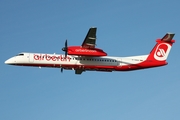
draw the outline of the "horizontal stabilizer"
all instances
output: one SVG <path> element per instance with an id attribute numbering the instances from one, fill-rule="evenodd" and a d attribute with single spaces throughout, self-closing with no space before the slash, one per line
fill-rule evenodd
<path id="1" fill-rule="evenodd" d="M 166 42 L 171 42 L 171 41 L 173 38 L 175 34 L 173 33 L 168 33 L 160 40 Z"/>

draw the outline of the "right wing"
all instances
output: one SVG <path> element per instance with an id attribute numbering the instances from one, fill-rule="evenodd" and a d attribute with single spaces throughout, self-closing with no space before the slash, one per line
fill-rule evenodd
<path id="1" fill-rule="evenodd" d="M 96 42 L 96 32 L 97 28 L 90 28 L 81 46 L 84 48 L 95 48 Z"/>

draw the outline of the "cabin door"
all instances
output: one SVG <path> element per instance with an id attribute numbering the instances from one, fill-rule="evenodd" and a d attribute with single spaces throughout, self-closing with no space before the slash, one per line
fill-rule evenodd
<path id="1" fill-rule="evenodd" d="M 34 55 L 30 53 L 29 56 L 29 62 L 32 63 L 34 62 Z"/>

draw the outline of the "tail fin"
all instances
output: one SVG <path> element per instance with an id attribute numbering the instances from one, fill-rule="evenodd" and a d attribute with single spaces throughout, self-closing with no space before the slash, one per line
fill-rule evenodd
<path id="1" fill-rule="evenodd" d="M 147 59 L 148 60 L 159 62 L 166 62 L 166 58 L 167 59 L 172 46 L 175 41 L 176 40 L 172 40 L 175 34 L 171 33 L 167 33 L 162 39 L 157 39 L 156 41 L 157 43 L 152 50 L 149 55 Z"/>

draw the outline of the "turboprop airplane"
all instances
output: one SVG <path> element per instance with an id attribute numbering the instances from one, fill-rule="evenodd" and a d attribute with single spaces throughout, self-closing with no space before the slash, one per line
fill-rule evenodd
<path id="1" fill-rule="evenodd" d="M 89 71 L 102 71 L 106 72 L 119 71 L 128 71 L 157 67 L 163 66 L 168 64 L 166 60 L 167 59 L 172 46 L 175 41 L 173 38 L 175 34 L 171 33 L 167 33 L 163 38 L 159 39 L 156 40 L 156 44 L 149 54 L 145 55 L 134 56 L 124 57 L 117 57 L 107 56 L 107 53 L 102 50 L 103 49 L 96 48 L 96 32 L 97 28 L 90 28 L 81 46 L 68 46 L 67 41 L 66 39 L 65 44 L 65 46 L 61 49 L 66 53 L 64 54 L 58 54 L 36 53 L 31 53 L 23 52 L 5 61 L 5 64 L 11 65 L 24 66 L 45 67 L 46 67 L 60 68 L 63 73 L 63 69 L 70 70 L 75 70 L 75 74 L 81 74 L 82 72 Z"/>

